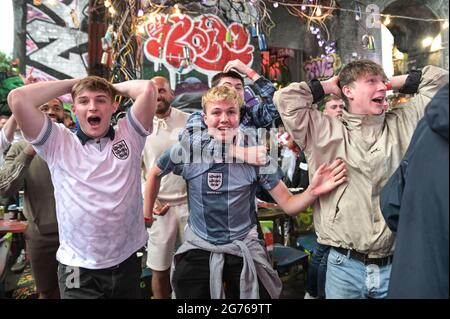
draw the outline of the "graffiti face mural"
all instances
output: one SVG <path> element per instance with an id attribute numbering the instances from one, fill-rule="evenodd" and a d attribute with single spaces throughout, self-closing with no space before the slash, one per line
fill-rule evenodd
<path id="1" fill-rule="evenodd" d="M 47 80 L 83 77 L 87 75 L 86 65 L 87 57 L 87 49 L 88 33 L 81 30 L 80 26 L 85 25 L 83 20 L 87 18 L 88 0 L 77 0 L 73 1 L 56 1 L 52 4 L 46 2 L 36 6 L 31 3 L 27 3 L 26 36 L 26 62 L 27 74 L 33 69 L 33 76 L 42 80 Z"/>
<path id="2" fill-rule="evenodd" d="M 175 88 L 176 74 L 186 74 L 194 70 L 206 75 L 209 82 L 216 73 L 222 71 L 228 61 L 238 59 L 248 65 L 252 65 L 254 48 L 250 43 L 250 37 L 247 31 L 241 24 L 233 23 L 227 26 L 217 16 L 206 14 L 194 18 L 180 14 L 176 15 L 158 15 L 150 18 L 150 23 L 145 26 L 148 37 L 144 45 L 144 54 L 149 61 L 154 63 L 155 71 L 159 70 L 161 64 L 166 67 L 170 75 L 171 86 Z"/>

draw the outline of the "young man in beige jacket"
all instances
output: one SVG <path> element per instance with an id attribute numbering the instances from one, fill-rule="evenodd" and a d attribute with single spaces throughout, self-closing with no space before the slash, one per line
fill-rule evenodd
<path id="1" fill-rule="evenodd" d="M 322 82 L 315 80 L 308 82 L 294 83 L 275 93 L 274 100 L 283 121 L 296 142 L 305 151 L 311 174 L 323 163 L 330 162 L 336 158 L 342 158 L 347 164 L 349 181 L 317 200 L 314 205 L 314 221 L 319 243 L 332 246 L 328 260 L 326 283 L 326 298 L 385 298 L 387 293 L 394 245 L 394 236 L 386 225 L 379 206 L 379 194 L 382 187 L 397 167 L 405 152 L 417 123 L 423 115 L 425 107 L 434 95 L 448 80 L 448 72 L 437 67 L 427 66 L 421 71 L 411 71 L 409 75 L 396 76 L 388 80 L 381 66 L 369 60 L 359 60 L 350 63 L 343 68 L 339 75 Z M 334 94 L 342 97 L 346 100 L 348 107 L 339 118 L 332 118 L 322 114 L 313 105 L 321 100 L 325 94 Z M 386 91 L 393 88 L 412 95 L 408 104 L 403 108 L 387 112 Z"/>

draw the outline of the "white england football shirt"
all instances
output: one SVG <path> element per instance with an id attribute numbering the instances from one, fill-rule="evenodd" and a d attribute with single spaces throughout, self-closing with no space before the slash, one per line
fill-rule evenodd
<path id="1" fill-rule="evenodd" d="M 126 118 L 119 120 L 113 140 L 108 137 L 87 141 L 84 146 L 77 136 L 61 124 L 55 124 L 48 119 L 38 137 L 32 143 L 38 154 L 48 163 L 55 191 L 56 208 L 59 228 L 60 247 L 57 252 L 57 260 L 66 265 L 94 269 L 106 268 L 119 264 L 145 245 L 148 235 L 144 226 L 140 179 L 141 157 L 146 138 L 149 134 L 136 119 L 131 110 Z"/>

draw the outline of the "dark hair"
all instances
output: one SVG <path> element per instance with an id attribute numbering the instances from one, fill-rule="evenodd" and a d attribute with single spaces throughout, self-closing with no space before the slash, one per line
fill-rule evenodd
<path id="1" fill-rule="evenodd" d="M 380 65 L 370 60 L 357 60 L 349 63 L 340 71 L 339 76 L 339 83 L 341 88 L 344 86 L 356 81 L 359 78 L 366 75 L 381 75 L 384 79 L 388 79 L 383 69 Z"/>
<path id="2" fill-rule="evenodd" d="M 244 84 L 244 80 L 242 76 L 238 73 L 234 71 L 230 71 L 228 72 L 220 72 L 215 75 L 214 76 L 212 79 L 212 87 L 216 87 L 222 78 L 228 77 L 240 80 L 242 83 L 243 86 Z"/>

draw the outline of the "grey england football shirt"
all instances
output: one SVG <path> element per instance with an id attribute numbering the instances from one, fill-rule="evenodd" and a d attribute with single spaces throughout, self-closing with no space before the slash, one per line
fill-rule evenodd
<path id="1" fill-rule="evenodd" d="M 229 243 L 235 240 L 242 240 L 257 223 L 255 211 L 255 195 L 257 186 L 261 185 L 265 190 L 272 190 L 280 181 L 282 173 L 279 168 L 272 170 L 273 174 L 264 174 L 260 172 L 261 168 L 244 163 L 191 163 L 183 154 L 181 144 L 176 144 L 162 155 L 157 162 L 157 166 L 162 170 L 161 177 L 171 172 L 183 176 L 187 183 L 188 191 L 189 215 L 188 223 L 192 231 L 201 238 L 214 244 L 222 244 Z"/>

